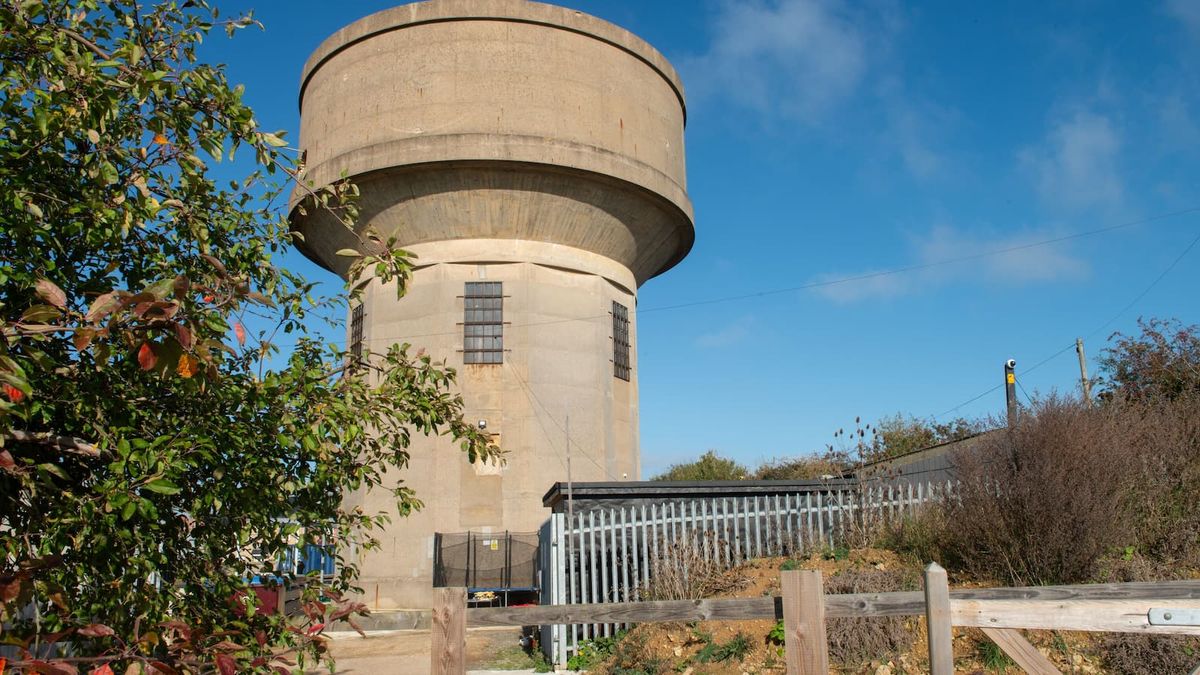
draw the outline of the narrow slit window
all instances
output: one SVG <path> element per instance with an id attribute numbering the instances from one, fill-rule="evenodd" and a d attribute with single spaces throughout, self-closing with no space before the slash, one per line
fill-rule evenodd
<path id="1" fill-rule="evenodd" d="M 467 282 L 464 295 L 464 338 L 463 351 L 465 364 L 501 364 L 503 360 L 503 291 L 501 282 Z"/>
<path id="2" fill-rule="evenodd" d="M 629 382 L 631 376 L 630 353 L 630 344 L 628 311 L 626 307 L 613 301 L 612 312 L 613 352 L 614 376 Z"/>
<path id="3" fill-rule="evenodd" d="M 364 336 L 364 307 L 361 303 L 354 306 L 351 317 L 350 330 L 350 351 L 352 362 L 357 363 L 361 362 Z"/>

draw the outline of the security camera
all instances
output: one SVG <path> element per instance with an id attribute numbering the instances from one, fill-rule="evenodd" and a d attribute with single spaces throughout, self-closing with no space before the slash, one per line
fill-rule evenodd
<path id="1" fill-rule="evenodd" d="M 482 419 L 477 422 L 477 425 L 478 429 L 483 430 L 487 428 L 487 421 L 483 419 Z"/>
<path id="2" fill-rule="evenodd" d="M 1005 364 L 1007 368 L 1011 369 L 1015 369 L 1016 364 L 1016 360 L 1014 359 L 1008 359 Z"/>

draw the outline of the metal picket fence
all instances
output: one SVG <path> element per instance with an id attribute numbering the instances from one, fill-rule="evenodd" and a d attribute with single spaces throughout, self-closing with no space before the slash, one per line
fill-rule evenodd
<path id="1" fill-rule="evenodd" d="M 674 542 L 687 542 L 706 560 L 729 568 L 752 558 L 797 555 L 841 544 L 855 528 L 872 527 L 910 514 L 921 504 L 942 498 L 953 491 L 952 481 L 873 482 L 797 488 L 794 492 L 754 496 L 682 498 L 608 508 L 596 507 L 574 514 L 574 523 L 568 523 L 566 513 L 554 513 L 544 529 L 542 560 L 543 603 L 556 605 L 631 602 L 641 600 L 653 580 L 655 563 Z M 553 662 L 564 665 L 582 641 L 610 635 L 628 626 L 620 624 L 542 626 L 542 643 Z"/>

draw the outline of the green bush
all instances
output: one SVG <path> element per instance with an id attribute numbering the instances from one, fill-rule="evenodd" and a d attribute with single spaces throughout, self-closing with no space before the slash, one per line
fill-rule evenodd
<path id="1" fill-rule="evenodd" d="M 732 660 L 740 660 L 750 651 L 751 645 L 749 639 L 743 634 L 739 632 L 729 642 L 721 643 L 710 641 L 696 654 L 696 661 L 701 663 L 722 662 Z"/>
<path id="2" fill-rule="evenodd" d="M 786 639 L 786 632 L 783 620 L 779 620 L 772 628 L 768 634 L 767 638 L 772 644 L 783 645 Z"/>
<path id="3" fill-rule="evenodd" d="M 597 665 L 612 655 L 618 644 L 626 633 L 622 631 L 610 637 L 598 637 L 580 642 L 576 651 L 568 660 L 566 669 L 575 671 L 586 670 Z"/>

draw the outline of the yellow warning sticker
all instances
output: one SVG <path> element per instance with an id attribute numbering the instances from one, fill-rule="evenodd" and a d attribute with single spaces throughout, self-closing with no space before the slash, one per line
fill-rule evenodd
<path id="1" fill-rule="evenodd" d="M 1014 384 L 1015 382 L 1015 375 L 1012 373 L 1008 373 L 1006 376 L 1008 385 L 1009 384 Z"/>

